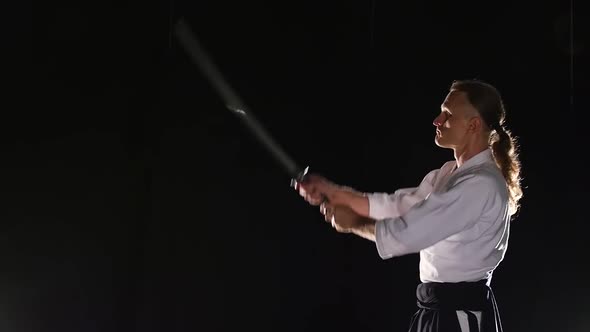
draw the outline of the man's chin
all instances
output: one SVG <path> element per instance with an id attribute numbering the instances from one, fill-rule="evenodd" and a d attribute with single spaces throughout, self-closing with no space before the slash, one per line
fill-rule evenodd
<path id="1" fill-rule="evenodd" d="M 446 148 L 450 147 L 446 144 L 445 143 L 443 139 L 442 141 L 440 137 L 435 137 L 435 144 L 440 147 L 442 148 Z"/>

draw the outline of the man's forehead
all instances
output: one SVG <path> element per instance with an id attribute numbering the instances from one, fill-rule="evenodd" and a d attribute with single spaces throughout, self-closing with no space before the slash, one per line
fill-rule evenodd
<path id="1" fill-rule="evenodd" d="M 454 89 L 450 91 L 449 92 L 443 102 L 443 106 L 447 106 L 450 104 L 459 104 L 463 102 L 464 100 L 463 98 L 464 92 L 457 90 Z"/>

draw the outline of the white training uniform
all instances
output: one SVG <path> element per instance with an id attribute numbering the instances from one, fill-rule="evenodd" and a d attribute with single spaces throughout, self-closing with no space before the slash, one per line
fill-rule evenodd
<path id="1" fill-rule="evenodd" d="M 487 149 L 469 159 L 458 168 L 455 161 L 446 162 L 441 168 L 433 170 L 426 175 L 418 187 L 399 189 L 392 194 L 384 193 L 366 193 L 369 201 L 369 216 L 376 220 L 376 247 L 381 258 L 386 259 L 411 253 L 420 253 L 419 273 L 421 282 L 454 282 L 486 280 L 489 286 L 493 271 L 504 258 L 507 248 L 509 233 L 509 193 L 504 179 L 492 156 L 491 150 Z M 462 325 L 465 313 L 459 310 L 458 314 Z M 481 323 L 481 313 L 477 318 Z"/>

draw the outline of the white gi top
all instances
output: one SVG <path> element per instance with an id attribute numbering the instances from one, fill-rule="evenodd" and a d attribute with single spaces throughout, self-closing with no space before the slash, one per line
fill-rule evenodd
<path id="1" fill-rule="evenodd" d="M 420 252 L 420 281 L 425 282 L 453 282 L 487 280 L 489 285 L 494 270 L 503 259 L 507 248 L 509 233 L 509 196 L 505 181 L 491 154 L 491 150 L 487 149 L 469 159 L 460 167 L 456 169 L 456 161 L 448 161 L 439 169 L 433 170 L 426 175 L 418 187 L 399 189 L 392 194 L 384 193 L 369 193 L 369 215 L 376 220 L 376 247 L 381 258 L 386 259 L 407 254 Z"/>

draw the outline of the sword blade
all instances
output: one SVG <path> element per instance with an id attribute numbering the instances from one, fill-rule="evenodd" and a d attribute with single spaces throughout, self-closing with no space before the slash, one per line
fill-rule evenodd
<path id="1" fill-rule="evenodd" d="M 296 163 L 271 136 L 249 110 L 244 102 L 225 79 L 220 71 L 203 48 L 201 44 L 184 19 L 180 19 L 175 26 L 175 35 L 185 50 L 225 103 L 226 107 L 240 118 L 255 136 L 278 162 L 292 179 L 301 181 L 307 172 L 308 168 L 302 169 Z"/>

